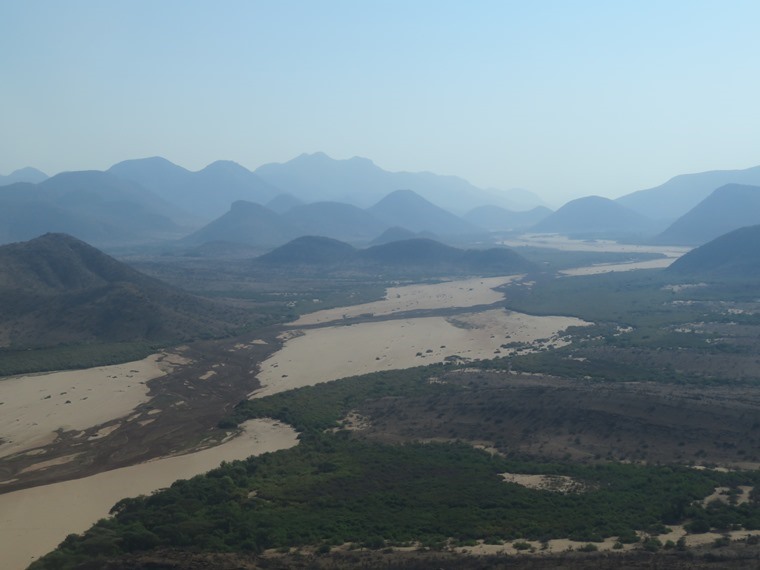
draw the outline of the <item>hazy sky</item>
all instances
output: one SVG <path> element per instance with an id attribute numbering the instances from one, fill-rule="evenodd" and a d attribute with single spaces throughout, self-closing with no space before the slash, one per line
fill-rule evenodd
<path id="1" fill-rule="evenodd" d="M 387 170 L 430 171 L 461 176 L 480 186 L 528 188 L 555 204 L 580 195 L 597 194 L 613 197 L 660 183 L 679 173 L 760 165 L 760 3 L 756 0 L 443 1 L 385 0 L 156 1 L 1 0 L 0 11 L 0 175 L 30 164 L 52 174 L 62 170 L 103 169 L 123 159 L 159 155 L 194 171 L 217 159 L 230 159 L 252 169 L 264 163 L 286 161 L 303 152 L 323 151 L 335 158 L 366 156 Z"/>

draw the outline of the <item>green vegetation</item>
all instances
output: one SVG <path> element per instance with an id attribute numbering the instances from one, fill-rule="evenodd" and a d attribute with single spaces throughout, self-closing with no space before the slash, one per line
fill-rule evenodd
<path id="1" fill-rule="evenodd" d="M 413 543 L 434 546 L 451 539 L 460 543 L 480 539 L 512 541 L 521 539 L 540 540 L 564 537 L 594 543 L 606 537 L 630 534 L 634 530 L 683 521 L 687 517 L 705 517 L 711 526 L 741 525 L 747 528 L 760 528 L 760 510 L 755 506 L 723 506 L 718 514 L 694 505 L 720 483 L 760 479 L 759 475 L 731 475 L 680 468 L 663 468 L 616 464 L 581 466 L 515 461 L 494 457 L 463 444 L 414 444 L 393 446 L 359 441 L 339 435 L 309 435 L 297 448 L 223 465 L 207 475 L 174 483 L 170 488 L 148 497 L 121 500 L 113 509 L 114 518 L 100 521 L 82 537 L 69 536 L 57 550 L 33 565 L 32 569 L 67 569 L 85 560 L 158 547 L 175 547 L 214 551 L 254 551 L 287 546 L 352 543 L 372 548 Z M 533 490 L 502 481 L 499 472 L 563 473 L 586 483 L 588 491 L 576 495 Z M 656 546 L 653 538 L 646 546 Z"/>
<path id="2" fill-rule="evenodd" d="M 109 343 L 85 344 L 30 350 L 14 350 L 0 349 L 0 377 L 21 374 L 72 369 L 81 369 L 99 366 L 139 360 L 161 349 L 161 345 L 139 342 L 129 343 Z"/>
<path id="3" fill-rule="evenodd" d="M 655 270 L 557 278 L 550 276 L 539 277 L 532 287 L 511 286 L 507 288 L 507 307 L 511 309 L 531 314 L 574 316 L 598 323 L 616 323 L 639 327 L 659 327 L 665 324 L 671 325 L 680 322 L 688 322 L 700 314 L 697 310 L 690 310 L 686 307 L 679 307 L 677 311 L 666 303 L 684 297 L 662 288 L 667 284 L 661 271 Z"/>
<path id="4" fill-rule="evenodd" d="M 556 271 L 599 264 L 627 263 L 653 260 L 663 258 L 662 254 L 655 253 L 623 252 L 579 251 L 569 251 L 532 246 L 519 246 L 512 249 L 530 261 L 548 270 Z"/>
<path id="5" fill-rule="evenodd" d="M 31 566 L 34 570 L 66 570 L 84 562 L 160 547 L 222 552 L 260 552 L 265 549 L 307 545 L 319 547 L 348 543 L 374 549 L 414 543 L 433 548 L 482 540 L 493 544 L 568 538 L 590 544 L 581 548 L 591 553 L 594 543 L 616 536 L 621 544 L 637 542 L 636 530 L 651 534 L 641 547 L 655 552 L 663 546 L 655 536 L 666 531 L 665 525 L 688 523 L 691 532 L 760 528 L 760 504 L 755 493 L 745 504 L 714 503 L 702 508 L 700 501 L 718 486 L 760 485 L 760 473 L 698 470 L 683 467 L 605 463 L 588 465 L 488 454 L 462 442 L 392 445 L 354 438 L 348 431 L 330 431 L 347 412 L 369 402 L 437 396 L 453 399 L 472 388 L 465 383 L 435 381 L 452 366 L 435 365 L 402 371 L 377 373 L 300 389 L 241 403 L 226 421 L 230 425 L 253 417 L 274 417 L 293 424 L 301 431 L 301 444 L 292 449 L 225 464 L 206 475 L 179 482 L 148 497 L 124 499 L 112 508 L 113 517 L 99 522 L 84 535 L 68 537 L 57 550 Z M 504 472 L 568 476 L 580 483 L 581 492 L 567 494 L 529 489 L 501 479 Z"/>
<path id="6" fill-rule="evenodd" d="M 449 384 L 427 383 L 428 378 L 444 371 L 446 365 L 433 365 L 403 370 L 373 373 L 359 377 L 353 377 L 313 386 L 309 386 L 273 395 L 262 399 L 246 400 L 239 404 L 232 415 L 224 421 L 229 425 L 236 425 L 248 419 L 267 417 L 278 419 L 295 427 L 301 433 L 318 433 L 336 426 L 338 421 L 362 402 L 388 397 L 400 398 L 432 393 L 453 393 L 463 388 Z"/>

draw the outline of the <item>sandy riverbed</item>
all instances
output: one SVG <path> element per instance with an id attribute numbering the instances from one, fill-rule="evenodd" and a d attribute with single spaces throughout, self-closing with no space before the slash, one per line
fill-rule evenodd
<path id="1" fill-rule="evenodd" d="M 560 271 L 558 273 L 568 276 L 574 276 L 593 275 L 612 272 L 619 272 L 649 269 L 663 269 L 668 267 L 678 258 L 672 257 L 667 257 L 653 260 L 625 263 L 602 264 L 585 267 L 574 268 Z"/>
<path id="2" fill-rule="evenodd" d="M 581 240 L 569 238 L 558 234 L 524 234 L 516 238 L 503 241 L 502 244 L 512 247 L 527 246 L 542 247 L 567 251 L 592 251 L 626 253 L 656 253 L 675 258 L 679 257 L 692 248 L 679 246 L 666 246 L 620 243 L 609 240 Z"/>
<path id="3" fill-rule="evenodd" d="M 454 307 L 469 307 L 494 303 L 503 299 L 503 295 L 493 289 L 516 279 L 520 276 L 499 276 L 501 277 L 478 278 L 452 281 L 435 284 L 422 284 L 387 288 L 385 299 L 359 305 L 324 310 L 304 315 L 294 322 L 294 326 L 310 325 L 331 322 L 366 314 L 381 316 L 405 311 L 438 309 Z"/>
<path id="4" fill-rule="evenodd" d="M 222 462 L 292 447 L 297 444 L 297 434 L 291 427 L 271 420 L 253 420 L 245 423 L 243 433 L 221 445 L 191 454 L 161 459 L 142 464 L 101 473 L 90 477 L 0 495 L 0 566 L 5 570 L 23 570 L 34 560 L 52 550 L 70 533 L 81 533 L 101 518 L 105 517 L 112 506 L 122 498 L 146 494 L 169 485 L 177 479 L 188 478 L 215 468 Z"/>
<path id="5" fill-rule="evenodd" d="M 147 381 L 165 375 L 173 366 L 165 355 L 157 354 L 139 361 L 95 368 L 16 377 L 0 381 L 0 458 L 51 443 L 57 438 L 57 430 L 82 430 L 127 415 L 140 404 L 148 401 Z"/>
<path id="6" fill-rule="evenodd" d="M 291 389 L 359 374 L 392 369 L 401 369 L 444 361 L 445 357 L 457 355 L 469 359 L 486 359 L 510 352 L 500 346 L 511 342 L 532 343 L 544 338 L 546 345 L 558 346 L 563 342 L 556 336 L 570 326 L 583 326 L 589 324 L 577 318 L 561 317 L 537 317 L 499 309 L 459 315 L 450 318 L 434 317 L 395 320 L 311 329 L 286 341 L 283 348 L 263 363 L 258 378 L 263 387 L 254 393 L 252 397 L 261 397 Z"/>

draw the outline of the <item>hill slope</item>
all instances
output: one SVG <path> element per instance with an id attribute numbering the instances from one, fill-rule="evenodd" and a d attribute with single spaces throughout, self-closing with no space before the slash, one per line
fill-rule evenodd
<path id="1" fill-rule="evenodd" d="M 360 207 L 368 207 L 389 193 L 402 188 L 409 188 L 430 201 L 448 210 L 464 213 L 475 205 L 496 204 L 508 208 L 533 207 L 541 203 L 538 197 L 524 190 L 501 191 L 478 188 L 461 178 L 430 173 L 393 172 L 385 171 L 368 159 L 357 157 L 345 160 L 335 160 L 323 153 L 301 155 L 285 163 L 275 163 L 264 165 L 256 169 L 255 173 L 271 184 L 307 202 L 320 201 L 338 201 L 350 203 Z"/>
<path id="2" fill-rule="evenodd" d="M 274 250 L 255 259 L 256 265 L 263 265 L 287 267 L 302 266 L 317 266 L 321 268 L 328 268 L 337 264 L 350 266 L 356 258 L 357 250 L 348 244 L 331 238 L 320 236 L 301 236 Z"/>
<path id="3" fill-rule="evenodd" d="M 296 228 L 284 220 L 276 213 L 256 203 L 239 200 L 232 204 L 229 211 L 220 217 L 183 239 L 185 243 L 196 244 L 221 241 L 263 247 L 278 246 L 297 236 L 298 232 Z"/>
<path id="4" fill-rule="evenodd" d="M 741 279 L 745 278 L 754 279 L 760 278 L 760 225 L 756 225 L 738 229 L 717 238 L 689 252 L 674 262 L 668 269 L 670 273 L 715 279 Z"/>
<path id="5" fill-rule="evenodd" d="M 645 216 L 655 220 L 674 220 L 683 215 L 705 198 L 717 188 L 730 183 L 750 185 L 760 185 L 760 166 L 740 170 L 724 170 L 680 175 L 673 178 L 660 186 L 635 192 L 618 198 L 617 202 L 634 210 Z"/>
<path id="6" fill-rule="evenodd" d="M 30 167 L 26 167 L 14 171 L 8 175 L 0 175 L 0 186 L 3 186 L 19 182 L 35 183 L 39 183 L 48 178 L 47 174 L 37 169 Z"/>
<path id="7" fill-rule="evenodd" d="M 595 196 L 590 196 L 570 201 L 566 204 L 531 228 L 532 232 L 549 233 L 557 233 L 571 235 L 587 235 L 614 236 L 646 233 L 652 229 L 652 221 L 618 203 L 603 197 Z"/>
<path id="8" fill-rule="evenodd" d="M 337 202 L 316 202 L 295 207 L 284 213 L 282 219 L 298 229 L 299 235 L 319 235 L 347 241 L 367 241 L 387 229 L 387 225 L 379 220 L 369 212 L 353 205 Z"/>
<path id="9" fill-rule="evenodd" d="M 734 184 L 728 184 L 717 189 L 691 210 L 681 217 L 655 239 L 661 243 L 684 245 L 692 245 L 705 243 L 719 236 L 741 227 L 760 224 L 760 186 L 750 186 Z"/>
<path id="10" fill-rule="evenodd" d="M 0 239 L 3 243 L 29 239 L 46 232 L 63 231 L 100 245 L 108 245 L 137 242 L 176 237 L 180 230 L 172 218 L 173 208 L 151 192 L 135 184 L 106 173 L 94 171 L 60 173 L 39 184 L 19 183 L 0 187 L 0 219 L 3 223 Z"/>
<path id="11" fill-rule="evenodd" d="M 254 267 L 268 267 L 286 270 L 303 270 L 357 274 L 361 273 L 423 276 L 477 274 L 507 274 L 520 273 L 532 270 L 535 266 L 510 249 L 496 248 L 485 250 L 464 250 L 448 246 L 432 240 L 419 238 L 393 242 L 360 250 L 342 242 L 330 238 L 311 236 L 303 236 L 253 260 Z"/>
<path id="12" fill-rule="evenodd" d="M 234 201 L 243 200 L 264 203 L 274 198 L 280 191 L 264 181 L 254 173 L 231 161 L 216 161 L 196 173 L 180 167 L 161 157 L 122 161 L 112 167 L 107 171 L 126 180 L 134 181 L 156 193 L 158 196 L 202 220 L 210 220 L 226 212 Z"/>
<path id="13" fill-rule="evenodd" d="M 482 229 L 437 206 L 411 190 L 398 190 L 389 194 L 367 210 L 375 217 L 389 226 L 399 226 L 415 232 L 428 231 L 443 236 L 482 233 Z"/>
<path id="14" fill-rule="evenodd" d="M 386 268 L 394 268 L 423 273 L 436 273 L 509 274 L 529 271 L 536 268 L 532 264 L 510 249 L 504 248 L 493 248 L 485 250 L 464 250 L 452 247 L 433 240 L 418 238 L 409 240 L 398 241 L 371 247 L 361 251 L 359 255 L 362 262 Z"/>
<path id="15" fill-rule="evenodd" d="M 0 247 L 0 347 L 20 348 L 49 346 L 82 342 L 165 341 L 191 338 L 203 334 L 222 334 L 230 327 L 223 309 L 142 274 L 81 241 L 65 234 L 47 234 L 33 240 Z"/>

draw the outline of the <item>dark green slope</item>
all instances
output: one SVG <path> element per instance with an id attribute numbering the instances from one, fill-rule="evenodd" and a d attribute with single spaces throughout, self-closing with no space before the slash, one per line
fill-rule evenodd
<path id="1" fill-rule="evenodd" d="M 719 280 L 750 279 L 760 278 L 760 225 L 756 225 L 738 229 L 717 238 L 689 252 L 673 263 L 668 270 L 672 273 Z"/>
<path id="2" fill-rule="evenodd" d="M 320 266 L 325 268 L 337 264 L 352 264 L 356 255 L 356 250 L 348 244 L 331 238 L 320 236 L 302 236 L 266 254 L 255 259 L 256 265 L 273 266 L 294 266 L 305 265 Z"/>
<path id="3" fill-rule="evenodd" d="M 33 240 L 0 247 L 0 346 L 8 348 L 40 347 L 85 342 L 131 342 L 138 341 L 161 342 L 223 334 L 233 327 L 235 316 L 227 310 L 142 274 L 81 241 L 65 234 L 47 234 Z"/>

